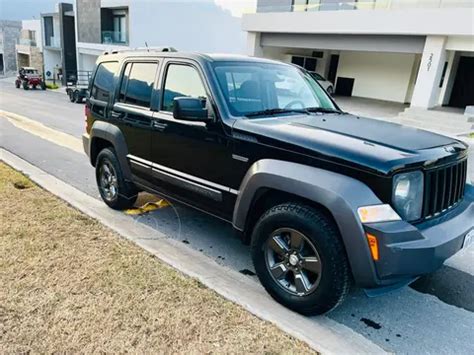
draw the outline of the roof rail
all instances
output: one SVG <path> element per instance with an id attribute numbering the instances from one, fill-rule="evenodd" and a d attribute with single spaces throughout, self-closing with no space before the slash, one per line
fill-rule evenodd
<path id="1" fill-rule="evenodd" d="M 177 50 L 173 47 L 137 47 L 137 48 L 118 50 L 112 50 L 103 52 L 103 55 L 114 54 L 121 53 L 138 51 L 159 52 L 177 52 Z"/>

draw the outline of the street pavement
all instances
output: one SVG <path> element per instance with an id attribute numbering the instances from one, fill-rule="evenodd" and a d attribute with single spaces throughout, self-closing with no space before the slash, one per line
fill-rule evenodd
<path id="1" fill-rule="evenodd" d="M 368 298 L 362 290 L 354 289 L 345 303 L 327 316 L 332 319 L 364 336 L 388 351 L 400 353 L 430 353 L 463 354 L 474 353 L 472 338 L 474 326 L 474 248 L 471 247 L 431 276 L 421 279 L 412 287 L 407 287 L 376 298 Z M 141 223 L 152 227 L 213 259 L 220 264 L 241 272 L 257 282 L 249 254 L 249 248 L 241 243 L 233 234 L 230 225 L 212 217 L 178 204 L 139 216 L 130 216 L 130 223 Z M 63 181 L 95 198 L 100 199 L 95 183 L 94 172 L 85 155 L 43 139 L 14 125 L 0 117 L 0 146 Z M 73 139 L 80 139 L 84 129 L 84 105 L 70 103 L 64 93 L 16 90 L 10 80 L 0 80 L 0 109 L 18 114 L 41 123 L 58 131 L 70 134 Z M 474 161 L 471 155 L 470 164 Z"/>

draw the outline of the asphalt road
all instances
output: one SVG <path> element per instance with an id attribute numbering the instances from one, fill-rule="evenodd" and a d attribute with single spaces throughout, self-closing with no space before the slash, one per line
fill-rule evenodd
<path id="1" fill-rule="evenodd" d="M 471 247 L 434 274 L 417 282 L 414 287 L 407 287 L 376 298 L 367 298 L 362 290 L 354 290 L 344 304 L 327 316 L 363 335 L 388 351 L 400 353 L 474 354 L 472 339 L 474 326 L 474 248 Z M 249 249 L 235 237 L 229 225 L 214 218 L 180 205 L 173 205 L 145 215 L 130 217 L 132 223 L 142 223 L 152 226 L 170 237 L 181 241 L 191 248 L 198 250 L 219 263 L 248 275 L 257 282 L 249 256 Z M 84 155 L 52 143 L 13 125 L 0 117 L 0 146 L 95 198 L 99 198 L 95 184 L 94 171 Z M 28 117 L 58 131 L 80 138 L 84 128 L 84 106 L 70 103 L 63 93 L 17 90 L 9 80 L 0 80 L 0 109 Z"/>

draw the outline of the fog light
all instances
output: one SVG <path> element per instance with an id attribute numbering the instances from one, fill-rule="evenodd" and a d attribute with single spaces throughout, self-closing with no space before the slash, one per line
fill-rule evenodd
<path id="1" fill-rule="evenodd" d="M 358 208 L 358 214 L 360 219 L 362 223 L 374 223 L 381 222 L 396 221 L 401 220 L 400 216 L 393 210 L 391 206 L 387 204 L 382 204 L 384 205 L 379 205 L 365 206 Z"/>

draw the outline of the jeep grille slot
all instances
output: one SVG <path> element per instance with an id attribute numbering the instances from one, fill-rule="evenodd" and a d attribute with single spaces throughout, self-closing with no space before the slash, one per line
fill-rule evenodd
<path id="1" fill-rule="evenodd" d="M 425 181 L 425 189 L 423 211 L 423 219 L 431 218 L 444 212 L 458 204 L 464 196 L 467 173 L 467 159 L 464 159 L 453 164 L 427 171 Z"/>

